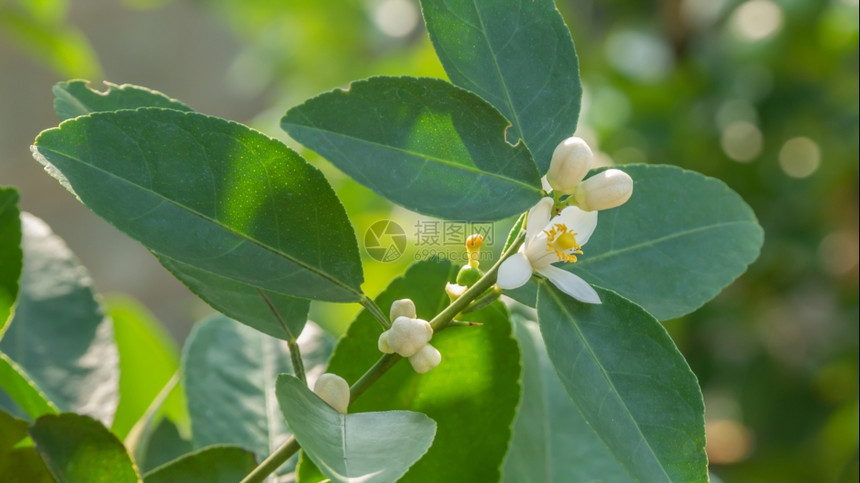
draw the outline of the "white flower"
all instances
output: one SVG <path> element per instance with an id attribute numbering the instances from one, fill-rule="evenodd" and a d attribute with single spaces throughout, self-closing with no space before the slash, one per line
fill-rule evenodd
<path id="1" fill-rule="evenodd" d="M 584 211 L 574 206 L 567 207 L 557 216 L 551 218 L 553 207 L 553 198 L 545 197 L 529 211 L 526 226 L 526 238 L 518 253 L 505 260 L 499 268 L 497 280 L 498 286 L 503 289 L 513 289 L 524 285 L 535 272 L 545 277 L 563 292 L 583 302 L 596 304 L 600 303 L 598 294 L 587 282 L 572 273 L 552 265 L 555 262 L 576 262 L 576 254 L 582 254 L 581 247 L 587 242 L 597 225 L 597 211 Z"/>

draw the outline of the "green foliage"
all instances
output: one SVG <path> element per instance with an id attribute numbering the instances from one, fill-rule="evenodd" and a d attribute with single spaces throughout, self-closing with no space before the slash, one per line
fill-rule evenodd
<path id="1" fill-rule="evenodd" d="M 188 481 L 205 481 L 215 483 L 233 483 L 239 481 L 255 467 L 256 463 L 253 453 L 238 447 L 228 446 L 211 446 L 188 454 L 144 474 L 143 479 L 144 483 L 166 483 Z"/>
<path id="2" fill-rule="evenodd" d="M 179 369 L 179 351 L 175 343 L 152 315 L 136 301 L 127 297 L 115 296 L 108 298 L 106 304 L 107 312 L 113 323 L 114 338 L 119 356 L 119 401 L 111 427 L 112 432 L 121 438 L 125 438 L 133 425 L 137 423 L 160 392 Z M 181 391 L 174 391 L 161 407 L 162 414 L 176 422 L 186 423 L 188 417 Z"/>
<path id="3" fill-rule="evenodd" d="M 408 411 L 365 412 L 345 415 L 334 410 L 296 378 L 282 373 L 277 380 L 277 394 L 284 416 L 307 455 L 323 469 L 324 474 L 335 482 L 361 481 L 374 482 L 397 481 L 411 465 L 423 455 L 434 440 L 436 425 L 433 420 L 422 414 Z"/>
<path id="4" fill-rule="evenodd" d="M 547 352 L 567 392 L 586 420 L 621 465 L 636 479 L 648 481 L 707 481 L 704 430 L 704 408 L 696 377 L 659 322 L 641 308 L 609 291 L 599 290 L 601 305 L 583 304 L 571 299 L 547 283 L 540 283 L 537 307 L 539 321 Z"/>
<path id="5" fill-rule="evenodd" d="M 24 370 L 6 355 L 0 352 L 0 386 L 11 401 L 7 401 L 3 394 L 0 394 L 0 407 L 9 411 L 13 411 L 17 408 L 32 420 L 46 414 L 59 412 L 57 408 L 37 386 Z"/>
<path id="6" fill-rule="evenodd" d="M 110 321 L 104 314 L 95 297 L 90 278 L 66 245 L 43 221 L 25 213 L 22 217 L 22 247 L 24 259 L 19 294 L 14 317 L 0 344 L 0 350 L 19 366 L 36 387 L 44 393 L 45 399 L 63 411 L 83 411 L 105 422 L 112 420 L 118 402 L 118 358 Z"/>
<path id="7" fill-rule="evenodd" d="M 556 146 L 576 130 L 580 107 L 581 88 L 579 78 L 578 61 L 568 29 L 551 0 L 519 0 L 499 2 L 449 2 L 442 0 L 425 0 L 421 2 L 431 41 L 449 77 L 454 84 L 476 93 L 500 111 L 514 125 L 507 136 L 512 140 L 522 139 L 532 153 L 541 173 L 547 172 L 552 153 Z"/>
<path id="8" fill-rule="evenodd" d="M 512 318 L 514 322 L 515 334 L 521 350 L 523 370 L 521 378 L 522 398 L 503 471 L 503 482 L 541 481 L 562 483 L 570 481 L 604 481 L 621 482 L 634 481 L 594 432 L 592 428 L 585 420 L 565 390 L 547 354 L 537 322 L 527 320 L 521 315 L 513 314 Z"/>
<path id="9" fill-rule="evenodd" d="M 143 107 L 160 107 L 183 111 L 192 111 L 189 107 L 156 91 L 128 84 L 118 85 L 106 82 L 107 89 L 104 93 L 96 91 L 88 87 L 86 81 L 78 80 L 57 83 L 52 90 L 54 94 L 54 109 L 61 121 L 95 112 L 100 112 Z"/>
<path id="10" fill-rule="evenodd" d="M 539 177 L 528 150 L 522 145 L 512 146 L 506 142 L 504 132 L 509 122 L 478 96 L 437 79 L 397 77 L 377 77 L 352 83 L 347 91 L 335 90 L 311 99 L 287 112 L 280 124 L 291 136 L 328 159 L 349 176 L 392 201 L 417 212 L 448 219 L 492 221 L 524 211 L 540 198 Z"/>
<path id="11" fill-rule="evenodd" d="M 763 232 L 749 206 L 722 182 L 696 173 L 665 165 L 629 165 L 621 168 L 635 180 L 633 197 L 621 207 L 601 212 L 597 229 L 577 262 L 562 267 L 599 286 L 609 288 L 646 309 L 659 320 L 673 319 L 690 313 L 712 298 L 744 272 L 758 256 L 763 240 Z M 536 294 L 536 287 L 526 287 L 510 293 L 520 301 L 534 307 Z M 696 210 L 679 208 L 697 206 Z"/>
<path id="12" fill-rule="evenodd" d="M 354 234 L 339 201 L 320 173 L 283 144 L 243 126 L 204 115 L 154 108 L 97 113 L 67 121 L 59 128 L 43 132 L 37 139 L 33 153 L 64 185 L 93 210 L 161 256 L 257 288 L 320 300 L 353 301 L 360 299 L 362 275 Z"/>
<path id="13" fill-rule="evenodd" d="M 4 267 L 0 275 L 0 340 L 2 338 L 8 323 L 10 319 L 19 288 L 18 281 L 21 272 L 22 260 L 22 254 L 20 246 L 21 240 L 21 230 L 19 218 L 20 212 L 17 205 L 18 193 L 14 188 L 0 188 L 0 266 Z"/>
<path id="14" fill-rule="evenodd" d="M 188 402 L 194 447 L 201 448 L 217 444 L 234 444 L 250 450 L 262 460 L 290 435 L 280 414 L 272 408 L 277 374 L 289 371 L 289 354 L 283 342 L 241 325 L 221 315 L 216 315 L 197 324 L 187 340 L 183 356 L 186 395 Z"/>
<path id="15" fill-rule="evenodd" d="M 71 413 L 41 416 L 29 429 L 29 433 L 45 463 L 56 480 L 71 483 L 85 483 L 97 481 L 107 481 L 119 483 L 141 481 L 137 469 L 120 441 L 99 422 L 89 417 Z"/>
<path id="16" fill-rule="evenodd" d="M 470 314 L 463 319 L 485 324 L 479 327 L 450 328 L 433 336 L 431 344 L 442 353 L 442 363 L 427 374 L 416 374 L 407 361 L 400 361 L 350 406 L 351 411 L 408 409 L 426 414 L 437 423 L 436 438 L 428 453 L 403 477 L 403 481 L 442 481 L 494 479 L 503 461 L 519 396 L 518 378 L 520 371 L 517 344 L 512 338 L 506 310 L 499 303 Z M 430 259 L 413 264 L 402 277 L 393 280 L 387 289 L 376 298 L 377 305 L 387 310 L 395 300 L 409 298 L 414 302 L 420 318 L 429 319 L 449 304 L 443 286 L 457 274 L 457 267 L 448 262 Z M 352 324 L 346 335 L 340 340 L 326 370 L 335 373 L 353 383 L 380 357 L 376 342 L 382 330 L 367 312 L 362 312 Z M 298 475 L 304 480 L 315 481 L 323 479 L 302 461 Z"/>

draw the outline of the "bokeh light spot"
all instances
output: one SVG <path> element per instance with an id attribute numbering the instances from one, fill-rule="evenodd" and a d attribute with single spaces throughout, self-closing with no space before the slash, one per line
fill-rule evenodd
<path id="1" fill-rule="evenodd" d="M 709 462 L 713 464 L 729 464 L 741 461 L 749 455 L 752 449 L 752 436 L 750 432 L 744 425 L 737 421 L 729 419 L 722 419 L 707 422 L 705 427 L 707 441 L 706 450 Z"/>
<path id="2" fill-rule="evenodd" d="M 373 19 L 375 24 L 380 31 L 386 35 L 397 38 L 407 36 L 414 30 L 418 23 L 418 12 L 416 6 L 407 0 L 384 0 L 375 9 L 373 13 Z"/>
<path id="3" fill-rule="evenodd" d="M 815 172 L 820 165 L 821 158 L 820 149 L 817 143 L 809 138 L 805 137 L 798 137 L 788 140 L 782 147 L 779 154 L 779 164 L 783 171 L 789 176 L 796 178 L 804 178 L 809 176 Z"/>
<path id="4" fill-rule="evenodd" d="M 847 274 L 858 266 L 858 252 L 860 252 L 860 242 L 857 237 L 856 230 L 853 234 L 847 231 L 837 231 L 829 234 L 823 238 L 818 247 L 818 256 L 825 270 L 830 274 L 834 276 L 839 276 Z"/>
<path id="5" fill-rule="evenodd" d="M 765 39 L 774 35 L 781 29 L 783 21 L 782 12 L 779 6 L 770 0 L 750 0 L 737 7 L 731 16 L 730 23 L 732 30 L 742 39 L 748 41 L 757 41 Z"/>
<path id="6" fill-rule="evenodd" d="M 722 131 L 721 140 L 721 145 L 723 150 L 728 157 L 735 161 L 742 162 L 750 162 L 757 158 L 761 152 L 763 147 L 763 136 L 758 127 L 751 123 L 746 121 L 738 121 L 732 123 Z"/>

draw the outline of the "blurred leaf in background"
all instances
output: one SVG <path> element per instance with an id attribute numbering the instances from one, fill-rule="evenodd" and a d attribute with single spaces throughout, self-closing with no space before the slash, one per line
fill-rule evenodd
<path id="1" fill-rule="evenodd" d="M 4 0 L 0 5 L 0 35 L 4 35 L 8 40 L 54 70 L 57 74 L 65 78 L 75 78 L 100 79 L 102 75 L 98 58 L 92 46 L 83 33 L 65 22 L 68 6 L 66 0 Z"/>

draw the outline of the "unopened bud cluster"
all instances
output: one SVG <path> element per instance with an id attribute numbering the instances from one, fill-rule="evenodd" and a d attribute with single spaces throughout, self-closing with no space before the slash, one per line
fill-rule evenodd
<path id="1" fill-rule="evenodd" d="M 438 350 L 429 344 L 433 334 L 433 329 L 427 321 L 418 319 L 414 303 L 409 299 L 402 299 L 394 302 L 391 307 L 390 316 L 393 321 L 391 328 L 381 334 L 378 340 L 378 349 L 385 353 L 396 353 L 403 357 L 408 358 L 414 370 L 419 373 L 425 373 L 437 366 L 441 361 L 441 355 Z"/>
<path id="2" fill-rule="evenodd" d="M 576 137 L 570 137 L 558 145 L 553 153 L 549 169 L 546 176 L 547 182 L 553 191 L 561 195 L 570 195 L 569 201 L 575 201 L 580 208 L 586 211 L 605 210 L 622 205 L 631 197 L 633 189 L 633 182 L 629 175 L 619 169 L 609 169 L 584 180 L 586 174 L 591 167 L 594 156 L 590 148 L 583 139 Z"/>

